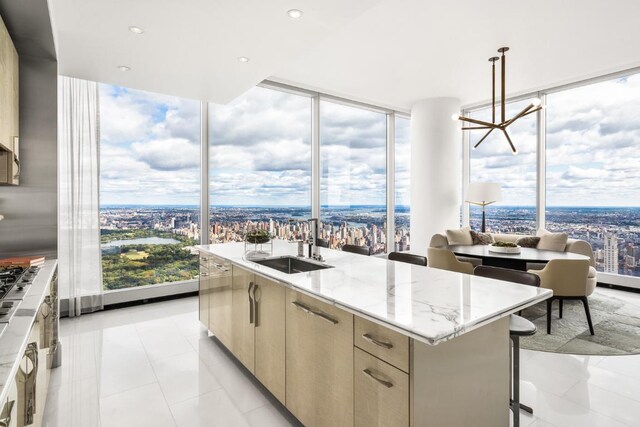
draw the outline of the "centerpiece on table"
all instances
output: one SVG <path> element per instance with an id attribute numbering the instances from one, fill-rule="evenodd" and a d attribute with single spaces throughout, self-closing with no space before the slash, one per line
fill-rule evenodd
<path id="1" fill-rule="evenodd" d="M 521 247 L 515 243 L 509 242 L 500 241 L 496 241 L 490 244 L 488 249 L 491 252 L 509 254 L 519 254 L 521 251 Z"/>
<path id="2" fill-rule="evenodd" d="M 248 232 L 244 235 L 245 253 L 245 257 L 248 259 L 260 259 L 272 256 L 273 252 L 273 241 L 272 243 L 273 236 L 266 230 L 255 229 Z"/>

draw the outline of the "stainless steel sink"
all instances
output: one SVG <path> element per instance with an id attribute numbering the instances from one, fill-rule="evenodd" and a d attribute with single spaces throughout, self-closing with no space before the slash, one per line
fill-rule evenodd
<path id="1" fill-rule="evenodd" d="M 290 256 L 285 256 L 281 257 L 271 258 L 260 260 L 252 260 L 256 263 L 279 271 L 288 274 L 293 274 L 318 270 L 330 268 L 333 268 L 333 266 L 318 263 L 302 259 L 302 258 Z"/>

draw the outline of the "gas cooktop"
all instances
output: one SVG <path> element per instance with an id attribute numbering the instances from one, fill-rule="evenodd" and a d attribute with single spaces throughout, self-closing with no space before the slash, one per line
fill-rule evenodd
<path id="1" fill-rule="evenodd" d="M 38 272 L 38 267 L 33 267 L 27 268 L 16 266 L 10 267 L 0 267 L 0 325 L 8 323 L 13 316 L 27 293 L 30 286 Z"/>
<path id="2" fill-rule="evenodd" d="M 38 267 L 33 267 L 27 268 L 16 266 L 10 267 L 0 267 L 0 299 L 6 298 L 11 299 L 23 299 L 24 295 L 28 287 L 32 282 L 38 271 Z"/>

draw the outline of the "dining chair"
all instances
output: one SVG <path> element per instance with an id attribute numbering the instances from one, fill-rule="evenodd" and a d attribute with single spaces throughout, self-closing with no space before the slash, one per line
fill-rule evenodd
<path id="1" fill-rule="evenodd" d="M 408 253 L 400 252 L 391 252 L 388 256 L 389 260 L 402 262 L 422 266 L 427 266 L 427 258 L 423 256 Z"/>
<path id="2" fill-rule="evenodd" d="M 316 238 L 316 244 L 318 247 L 329 248 L 329 240 L 325 239 L 318 238 L 317 240 Z"/>
<path id="3" fill-rule="evenodd" d="M 344 244 L 341 251 L 348 252 L 363 255 L 370 256 L 371 254 L 370 247 L 366 246 L 360 246 L 348 244 Z"/>
<path id="4" fill-rule="evenodd" d="M 547 300 L 547 333 L 551 335 L 551 319 L 552 305 L 554 300 L 559 300 L 559 318 L 563 317 L 563 300 L 578 300 L 582 301 L 585 311 L 589 328 L 591 335 L 594 335 L 594 330 L 591 318 L 587 297 L 591 295 L 595 289 L 595 282 L 587 280 L 589 272 L 589 260 L 561 260 L 558 259 L 549 261 L 543 270 L 529 270 L 529 272 L 538 275 L 541 280 L 541 287 L 553 290 L 553 296 Z"/>
<path id="5" fill-rule="evenodd" d="M 520 403 L 520 337 L 534 335 L 537 330 L 535 324 L 520 316 L 511 314 L 509 327 L 510 329 L 510 338 L 513 344 L 513 351 L 510 347 L 510 357 L 512 369 L 510 393 L 511 391 L 510 408 L 513 413 L 514 418 L 513 427 L 519 427 L 519 410 L 521 409 L 533 415 L 533 409 L 526 405 Z M 474 275 L 496 279 L 536 287 L 540 287 L 540 278 L 536 275 L 531 273 L 503 268 L 490 266 L 479 266 L 474 269 Z"/>
<path id="6" fill-rule="evenodd" d="M 468 274 L 473 274 L 474 266 L 468 262 L 460 262 L 452 251 L 445 249 L 430 247 L 428 250 L 428 263 L 430 267 Z"/>

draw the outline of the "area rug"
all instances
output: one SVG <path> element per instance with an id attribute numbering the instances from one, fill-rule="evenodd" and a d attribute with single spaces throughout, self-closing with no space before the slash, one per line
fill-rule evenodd
<path id="1" fill-rule="evenodd" d="M 589 298 L 589 305 L 595 332 L 594 337 L 590 334 L 582 301 L 564 301 L 563 318 L 559 319 L 559 302 L 554 300 L 552 316 L 552 335 L 547 334 L 546 309 L 546 301 L 523 310 L 522 316 L 535 323 L 538 329 L 536 335 L 521 338 L 521 347 L 527 349 L 559 353 L 589 355 L 623 355 L 640 354 L 640 306 L 628 303 L 617 298 L 601 294 L 597 289 Z"/>

